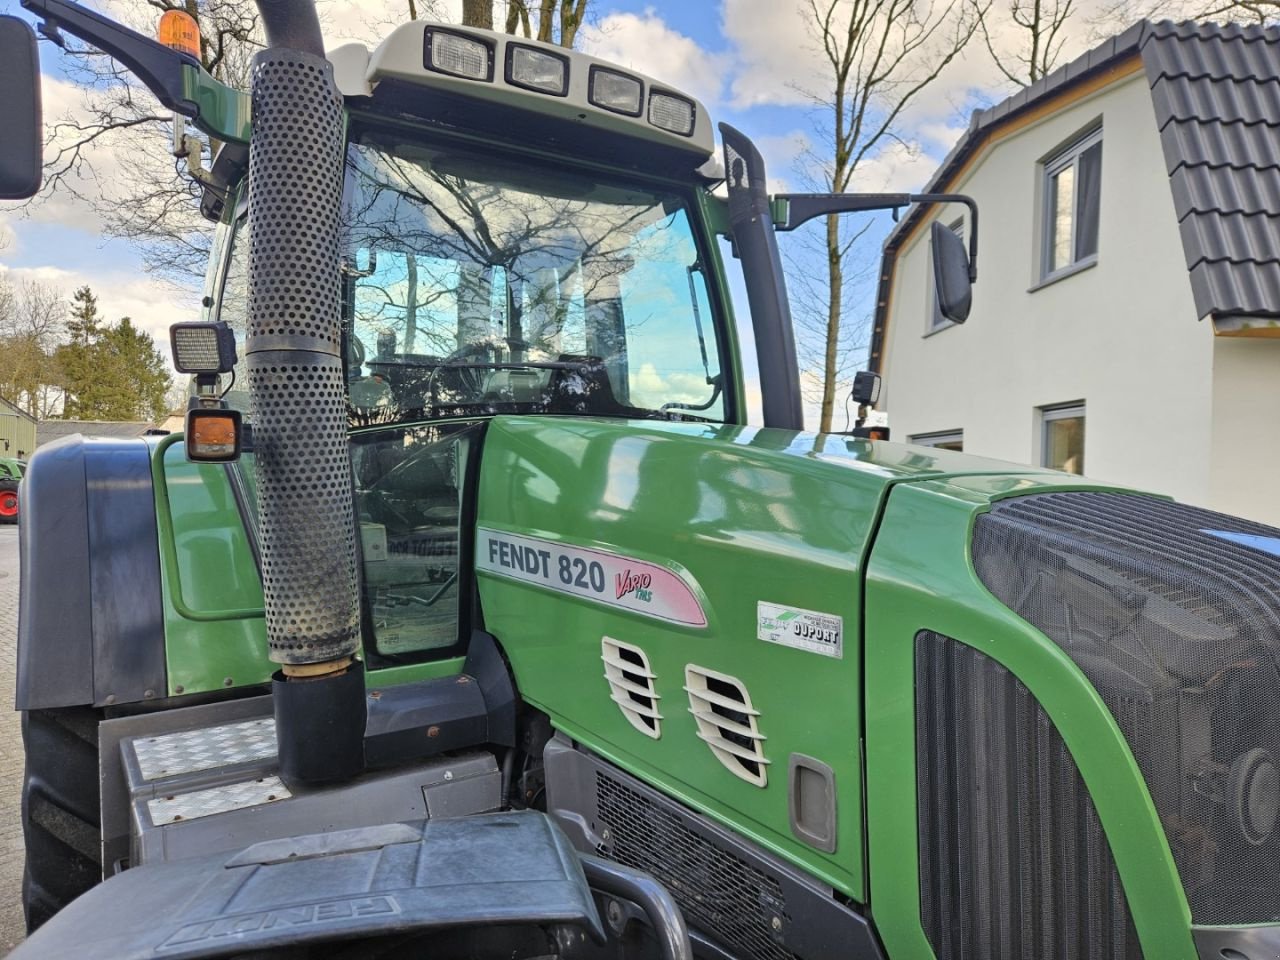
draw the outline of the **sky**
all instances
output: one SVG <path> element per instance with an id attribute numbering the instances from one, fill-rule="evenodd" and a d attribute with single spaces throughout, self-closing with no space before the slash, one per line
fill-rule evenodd
<path id="1" fill-rule="evenodd" d="M 589 21 L 580 32 L 579 49 L 651 75 L 702 100 L 716 122 L 727 121 L 752 137 L 765 156 L 774 191 L 813 189 L 805 171 L 806 151 L 822 152 L 824 115 L 806 93 L 827 87 L 811 27 L 795 0 L 592 0 Z M 94 212 L 67 196 L 52 196 L 24 215 L 0 202 L 0 270 L 12 280 L 34 278 L 54 284 L 69 296 L 78 285 L 90 284 L 109 320 L 128 315 L 166 348 L 169 323 L 197 317 L 200 284 L 178 287 L 145 273 L 139 254 L 125 241 L 106 237 Z M 902 116 L 897 140 L 890 141 L 858 169 L 853 188 L 870 191 L 908 191 L 921 188 L 964 129 L 971 109 L 1003 99 L 1011 90 L 999 77 L 980 43 L 973 43 Z M 386 30 L 396 12 L 395 0 L 327 1 L 323 7 L 329 45 L 356 39 L 367 43 Z M 46 117 L 74 107 L 79 93 L 66 81 L 60 51 L 42 42 Z M 107 145 L 93 160 L 109 176 L 129 176 L 129 158 Z M 891 222 L 882 216 L 861 241 L 861 254 L 872 263 Z M 1089 36 L 1083 23 L 1068 39 L 1062 63 L 1089 46 Z M 95 0 L 90 5 L 117 17 L 137 0 Z M 850 306 L 850 314 L 869 310 L 872 278 Z M 462 0 L 437 0 L 446 17 L 457 18 Z M 733 282 L 741 324 L 748 315 L 739 278 Z M 14 0 L 0 0 L 0 12 L 27 16 Z"/>

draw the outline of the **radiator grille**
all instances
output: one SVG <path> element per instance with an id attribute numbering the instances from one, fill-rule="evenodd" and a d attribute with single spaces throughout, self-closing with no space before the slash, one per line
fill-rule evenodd
<path id="1" fill-rule="evenodd" d="M 1027 688 L 1002 666 L 967 645 L 926 631 L 916 638 L 916 717 L 920 900 L 923 927 L 937 957 L 947 960 L 1021 960 L 1032 957 L 1059 960 L 1139 960 L 1141 952 L 1111 853 L 1090 797 L 1063 740 Z"/>
<path id="2" fill-rule="evenodd" d="M 1159 498 L 1115 493 L 1071 492 L 1018 497 L 996 503 L 976 524 L 972 549 L 975 570 L 994 595 L 1060 646 L 1090 680 L 1112 712 L 1141 769 L 1170 846 L 1196 923 L 1210 925 L 1275 922 L 1280 912 L 1280 530 Z"/>
<path id="3" fill-rule="evenodd" d="M 598 770 L 596 775 L 597 811 L 609 838 L 602 854 L 619 863 L 649 872 L 669 890 L 681 908 L 688 923 L 736 954 L 756 960 L 789 960 L 794 957 L 780 941 L 790 922 L 779 881 L 718 847 L 684 825 L 676 814 L 659 806 Z"/>

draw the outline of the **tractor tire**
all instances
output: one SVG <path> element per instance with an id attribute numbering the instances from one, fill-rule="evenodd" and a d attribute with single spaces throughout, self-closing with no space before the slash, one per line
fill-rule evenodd
<path id="1" fill-rule="evenodd" d="M 99 773 L 97 727 L 102 714 L 88 706 L 53 710 L 25 711 L 21 720 L 26 762 L 22 798 L 22 811 L 26 858 L 22 888 L 23 905 L 28 934 L 34 931 L 75 898 L 100 882 L 102 877 Z"/>
<path id="2" fill-rule="evenodd" d="M 18 492 L 19 481 L 8 479 L 0 479 L 0 524 L 16 524 L 18 520 L 19 507 Z"/>

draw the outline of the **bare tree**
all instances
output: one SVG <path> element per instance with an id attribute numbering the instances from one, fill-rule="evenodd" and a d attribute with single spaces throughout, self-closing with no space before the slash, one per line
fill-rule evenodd
<path id="1" fill-rule="evenodd" d="M 134 77 L 104 54 L 69 42 L 68 77 L 81 94 L 80 104 L 53 118 L 46 129 L 47 143 L 44 189 L 30 204 L 40 204 L 52 197 L 72 197 L 88 206 L 101 221 L 107 235 L 128 239 L 141 251 L 146 270 L 184 284 L 203 273 L 209 250 L 209 227 L 199 214 L 200 187 L 172 155 L 173 119 Z M 233 87 L 246 89 L 251 56 L 260 44 L 257 12 L 253 0 L 131 0 L 116 13 L 122 21 L 144 33 L 151 33 L 161 12 L 178 9 L 193 16 L 201 29 L 201 65 L 215 78 Z M 220 145 L 210 143 L 210 154 Z"/>
<path id="2" fill-rule="evenodd" d="M 493 29 L 493 0 L 462 0 L 462 24 L 485 29 Z"/>
<path id="3" fill-rule="evenodd" d="M 591 0 L 536 0 L 536 10 L 531 10 L 531 0 L 506 0 L 506 13 L 504 26 L 507 33 L 572 48 Z M 463 0 L 462 24 L 493 30 L 495 0 Z"/>
<path id="4" fill-rule="evenodd" d="M 993 63 L 1005 79 L 1019 87 L 1029 86 L 1052 71 L 1058 63 L 1070 33 L 1069 26 L 1076 8 L 1075 0 L 1012 0 L 1007 9 L 1007 18 L 992 18 L 992 8 L 975 5 L 974 9 L 986 49 Z M 1013 28 L 1014 42 L 1003 37 L 993 41 L 992 33 L 1006 24 Z"/>
<path id="5" fill-rule="evenodd" d="M 846 192 L 859 165 L 890 145 L 902 142 L 898 132 L 903 113 L 965 47 L 977 29 L 978 19 L 964 0 L 804 0 L 804 8 L 822 55 L 830 90 L 823 94 L 810 94 L 829 118 L 821 133 L 831 151 L 821 162 L 825 188 L 834 193 Z M 858 235 L 853 227 L 842 227 L 840 217 L 832 215 L 826 220 L 826 316 L 822 327 L 821 406 L 820 431 L 830 431 L 846 338 L 842 338 L 842 313 L 846 280 L 846 259 Z"/>
<path id="6" fill-rule="evenodd" d="M 37 420 L 46 419 L 56 413 L 61 402 L 62 390 L 54 353 L 62 337 L 66 303 L 60 292 L 51 285 L 35 281 L 23 281 L 16 285 L 0 276 L 0 394 Z"/>

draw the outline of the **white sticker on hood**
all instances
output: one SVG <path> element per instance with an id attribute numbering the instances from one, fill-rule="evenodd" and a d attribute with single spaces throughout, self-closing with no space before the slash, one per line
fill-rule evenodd
<path id="1" fill-rule="evenodd" d="M 475 564 L 478 570 L 576 596 L 664 621 L 698 627 L 707 626 L 706 614 L 692 588 L 679 573 L 662 566 L 606 551 L 572 546 L 555 541 L 478 527 Z"/>
<path id="2" fill-rule="evenodd" d="M 757 637 L 761 640 L 839 659 L 843 654 L 842 643 L 843 637 L 842 618 L 835 615 L 761 601 L 757 605 Z"/>

